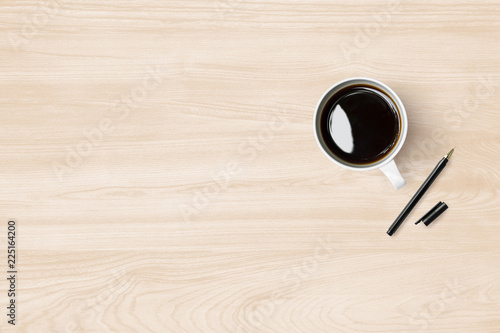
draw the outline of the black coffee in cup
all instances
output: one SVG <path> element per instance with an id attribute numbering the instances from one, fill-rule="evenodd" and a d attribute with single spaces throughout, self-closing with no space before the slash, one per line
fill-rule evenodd
<path id="1" fill-rule="evenodd" d="M 326 146 L 334 155 L 348 163 L 359 165 L 371 164 L 381 160 L 390 153 L 398 141 L 401 130 L 401 119 L 395 102 L 384 92 L 373 86 L 362 84 L 355 84 L 343 88 L 331 96 L 324 105 L 320 117 L 320 134 Z"/>

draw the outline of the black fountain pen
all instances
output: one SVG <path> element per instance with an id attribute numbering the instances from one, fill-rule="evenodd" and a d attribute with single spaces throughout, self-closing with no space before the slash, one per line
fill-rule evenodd
<path id="1" fill-rule="evenodd" d="M 389 236 L 393 235 L 411 211 L 416 205 L 421 198 L 434 181 L 445 167 L 448 161 L 456 148 L 454 148 L 440 160 L 434 169 L 418 190 L 402 211 L 390 227 L 387 232 Z"/>

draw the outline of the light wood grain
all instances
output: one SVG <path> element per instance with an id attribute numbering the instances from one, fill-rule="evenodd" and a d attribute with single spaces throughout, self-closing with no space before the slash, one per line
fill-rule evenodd
<path id="1" fill-rule="evenodd" d="M 0 332 L 499 332 L 500 328 L 500 134 L 500 3 L 496 1 L 320 1 L 306 2 L 226 0 L 202 1 L 49 1 L 53 9 L 44 10 L 42 1 L 6 1 L 1 3 L 0 92 L 1 245 L 5 248 L 7 220 L 18 221 L 18 318 L 14 329 L 2 313 Z M 323 156 L 314 139 L 312 121 L 316 101 L 331 84 L 351 76 L 369 76 L 389 84 L 403 100 L 409 116 L 408 138 L 396 160 L 409 185 L 397 192 L 378 170 L 360 173 L 340 169 Z M 458 147 L 449 165 L 395 236 L 387 237 L 386 230 L 441 156 L 454 146 Z M 414 226 L 413 222 L 441 199 L 451 208 L 430 227 Z M 0 304 L 7 305 L 5 279 L 0 291 Z M 137 97 L 128 108 L 125 100 L 133 94 Z M 71 160 L 80 148 L 80 161 Z"/>

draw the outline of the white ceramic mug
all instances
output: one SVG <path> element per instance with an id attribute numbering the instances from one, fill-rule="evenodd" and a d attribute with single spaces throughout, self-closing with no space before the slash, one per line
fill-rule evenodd
<path id="1" fill-rule="evenodd" d="M 328 89 L 319 101 L 315 111 L 314 124 L 315 136 L 319 146 L 329 159 L 341 166 L 348 169 L 362 171 L 380 169 L 389 179 L 396 189 L 400 189 L 407 184 L 401 175 L 394 161 L 395 157 L 402 147 L 407 135 L 408 124 L 407 115 L 403 104 L 400 99 L 394 91 L 386 85 L 379 81 L 373 79 L 361 77 L 354 77 L 338 82 Z M 320 122 L 322 113 L 331 111 L 325 109 L 325 106 L 331 97 L 340 90 L 352 85 L 363 85 L 372 86 L 384 93 L 393 101 L 399 113 L 400 129 L 399 137 L 389 154 L 380 160 L 373 163 L 360 165 L 356 164 L 352 164 L 336 156 L 327 146 L 323 140 L 320 131 Z"/>

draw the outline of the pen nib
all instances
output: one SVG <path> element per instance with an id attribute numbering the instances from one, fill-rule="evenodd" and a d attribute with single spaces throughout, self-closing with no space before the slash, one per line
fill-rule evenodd
<path id="1" fill-rule="evenodd" d="M 445 156 L 446 159 L 449 160 L 455 149 L 455 147 L 449 151 Z"/>

